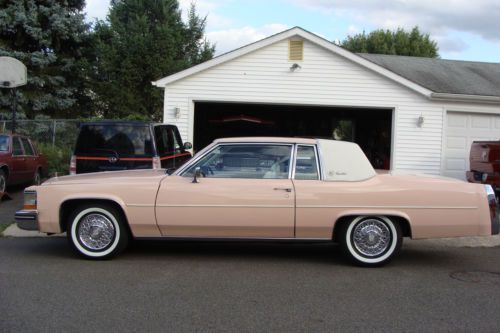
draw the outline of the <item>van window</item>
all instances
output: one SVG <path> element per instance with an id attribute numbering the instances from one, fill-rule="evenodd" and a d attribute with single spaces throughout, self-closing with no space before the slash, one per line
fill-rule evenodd
<path id="1" fill-rule="evenodd" d="M 76 145 L 75 150 L 76 155 L 108 156 L 111 154 L 118 154 L 119 157 L 135 157 L 139 156 L 150 157 L 153 155 L 152 140 L 149 126 L 124 124 L 120 125 L 114 124 L 110 125 L 102 124 L 85 125 L 81 128 Z"/>
<path id="2" fill-rule="evenodd" d="M 161 126 L 155 126 L 154 130 L 155 134 L 155 139 L 157 147 L 158 153 L 160 156 L 168 154 L 174 154 L 182 152 L 182 148 L 180 142 L 182 142 L 179 134 L 175 127 L 169 126 L 165 126 L 159 125 Z"/>

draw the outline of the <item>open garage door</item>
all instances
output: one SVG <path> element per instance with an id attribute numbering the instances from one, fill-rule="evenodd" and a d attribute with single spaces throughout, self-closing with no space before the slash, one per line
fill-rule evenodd
<path id="1" fill-rule="evenodd" d="M 204 102 L 195 102 L 194 134 L 194 148 L 197 152 L 217 138 L 243 136 L 268 136 L 305 137 L 335 139 L 355 142 L 359 144 L 376 169 L 390 169 L 392 126 L 392 109 L 347 108 L 292 105 L 251 104 Z"/>

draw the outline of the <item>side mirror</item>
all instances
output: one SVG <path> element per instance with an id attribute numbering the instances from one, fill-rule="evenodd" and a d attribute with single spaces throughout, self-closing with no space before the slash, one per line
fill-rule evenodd
<path id="1" fill-rule="evenodd" d="M 184 149 L 187 150 L 192 149 L 192 143 L 188 142 L 185 142 L 184 145 Z"/>
<path id="2" fill-rule="evenodd" d="M 196 167 L 194 173 L 194 177 L 192 183 L 199 183 L 198 178 L 202 176 L 201 169 L 200 167 Z"/>

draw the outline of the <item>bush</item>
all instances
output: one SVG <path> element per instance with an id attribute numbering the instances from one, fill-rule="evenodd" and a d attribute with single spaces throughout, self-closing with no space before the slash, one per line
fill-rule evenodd
<path id="1" fill-rule="evenodd" d="M 47 157 L 48 167 L 48 172 L 50 177 L 57 175 L 65 175 L 69 173 L 69 165 L 72 153 L 72 149 L 69 147 L 63 147 L 53 146 L 50 144 L 41 143 L 37 144 L 38 151 Z"/>

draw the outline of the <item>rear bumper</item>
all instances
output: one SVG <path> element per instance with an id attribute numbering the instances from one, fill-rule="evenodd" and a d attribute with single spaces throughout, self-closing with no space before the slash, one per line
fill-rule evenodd
<path id="1" fill-rule="evenodd" d="M 20 210 L 15 213 L 15 219 L 19 228 L 25 230 L 39 230 L 38 221 L 38 212 L 35 210 Z"/>

